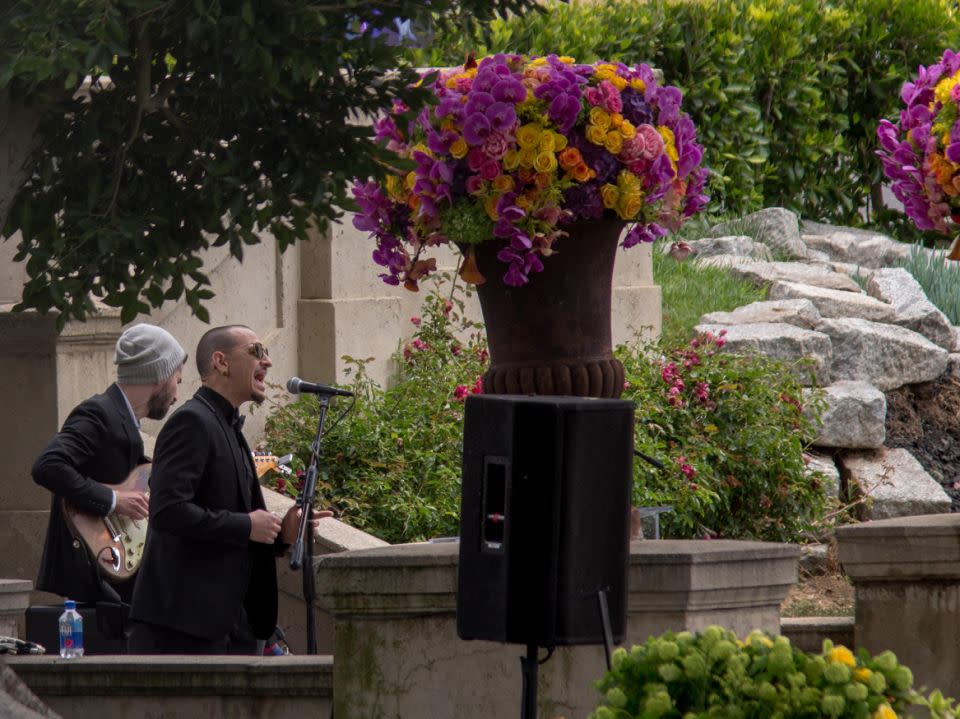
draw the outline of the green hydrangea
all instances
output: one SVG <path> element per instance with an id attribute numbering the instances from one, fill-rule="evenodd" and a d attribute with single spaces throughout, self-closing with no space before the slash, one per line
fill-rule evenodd
<path id="1" fill-rule="evenodd" d="M 752 632 L 743 643 L 731 632 L 715 626 L 698 633 L 665 633 L 629 650 L 620 649 L 613 653 L 612 668 L 597 684 L 604 697 L 603 704 L 590 715 L 590 719 L 654 719 L 679 717 L 685 719 L 786 719 L 794 717 L 853 719 L 874 719 L 910 715 L 912 707 L 923 706 L 930 719 L 956 719 L 960 717 L 952 702 L 936 691 L 926 698 L 913 689 L 913 676 L 909 668 L 900 665 L 892 651 L 872 657 L 863 649 L 857 654 L 826 640 L 820 653 L 805 652 L 792 647 L 788 639 Z"/>

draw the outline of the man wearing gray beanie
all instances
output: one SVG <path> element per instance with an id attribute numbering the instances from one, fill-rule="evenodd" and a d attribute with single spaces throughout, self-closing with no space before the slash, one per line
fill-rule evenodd
<path id="1" fill-rule="evenodd" d="M 132 594 L 135 566 L 119 567 L 120 551 L 109 546 L 92 545 L 85 526 L 106 527 L 104 545 L 110 542 L 109 534 L 125 534 L 120 528 L 134 523 L 145 532 L 149 503 L 143 490 L 110 487 L 124 483 L 138 466 L 149 462 L 138 430 L 141 418 L 162 419 L 175 401 L 187 354 L 168 331 L 151 324 L 137 324 L 123 331 L 116 344 L 117 381 L 103 392 L 84 401 L 71 412 L 60 431 L 52 438 L 32 468 L 33 480 L 53 493 L 49 522 L 36 588 L 83 602 L 118 601 L 129 603 Z"/>

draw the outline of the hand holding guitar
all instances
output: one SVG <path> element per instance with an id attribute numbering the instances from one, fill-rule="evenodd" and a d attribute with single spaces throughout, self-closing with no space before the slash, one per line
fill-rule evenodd
<path id="1" fill-rule="evenodd" d="M 116 505 L 114 510 L 117 514 L 137 520 L 147 518 L 149 514 L 149 505 L 146 493 L 141 491 L 115 490 L 116 494 Z"/>

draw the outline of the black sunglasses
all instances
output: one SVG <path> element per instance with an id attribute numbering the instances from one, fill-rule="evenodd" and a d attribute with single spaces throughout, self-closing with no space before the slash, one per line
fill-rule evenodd
<path id="1" fill-rule="evenodd" d="M 247 348 L 248 353 L 255 357 L 256 359 L 261 360 L 268 358 L 269 354 L 268 348 L 258 341 L 249 345 Z"/>

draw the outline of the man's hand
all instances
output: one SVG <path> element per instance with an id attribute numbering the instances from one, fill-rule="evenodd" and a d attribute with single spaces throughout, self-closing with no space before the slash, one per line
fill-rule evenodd
<path id="1" fill-rule="evenodd" d="M 256 542 L 268 544 L 272 544 L 280 532 L 281 526 L 281 520 L 269 511 L 259 509 L 249 513 L 251 523 L 250 540 Z"/>
<path id="2" fill-rule="evenodd" d="M 115 490 L 116 500 L 115 512 L 119 515 L 129 517 L 136 520 L 147 518 L 149 514 L 149 505 L 146 493 L 138 491 L 131 491 Z"/>
<path id="3" fill-rule="evenodd" d="M 281 539 L 285 544 L 292 544 L 296 541 L 299 528 L 301 513 L 301 509 L 293 505 L 285 515 L 282 522 L 282 528 L 280 533 Z M 334 512 L 327 510 L 313 510 L 311 517 L 310 535 L 315 538 L 319 530 L 319 520 L 323 518 L 332 517 Z"/>

